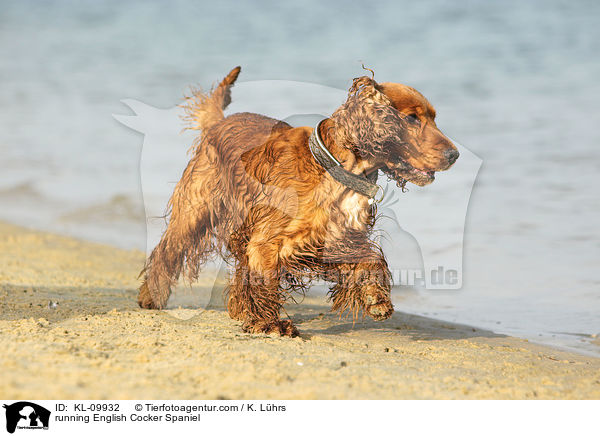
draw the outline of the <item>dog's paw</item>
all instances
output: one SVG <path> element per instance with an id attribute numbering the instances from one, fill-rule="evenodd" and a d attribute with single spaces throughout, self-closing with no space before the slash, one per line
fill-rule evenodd
<path id="1" fill-rule="evenodd" d="M 364 306 L 367 314 L 377 321 L 381 321 L 389 318 L 392 314 L 394 310 L 389 295 L 377 287 L 373 286 L 365 290 L 364 299 Z"/>
<path id="2" fill-rule="evenodd" d="M 137 301 L 140 307 L 146 309 L 161 309 L 156 304 L 152 298 L 147 284 L 145 281 L 140 288 Z"/>
<path id="3" fill-rule="evenodd" d="M 295 337 L 299 335 L 299 332 L 290 320 L 278 320 L 276 321 L 259 321 L 247 322 L 242 325 L 243 332 L 252 333 L 278 334 L 280 336 Z"/>
<path id="4" fill-rule="evenodd" d="M 379 321 L 385 320 L 389 318 L 393 313 L 394 309 L 392 304 L 388 301 L 383 302 L 367 306 L 366 311 L 374 320 Z"/>

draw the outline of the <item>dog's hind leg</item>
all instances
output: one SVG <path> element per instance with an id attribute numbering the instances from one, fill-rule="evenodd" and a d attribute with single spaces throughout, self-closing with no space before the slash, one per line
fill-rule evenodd
<path id="1" fill-rule="evenodd" d="M 210 238 L 207 231 L 209 222 L 208 212 L 205 207 L 199 214 L 197 207 L 191 217 L 195 220 L 193 224 L 182 225 L 180 216 L 172 215 L 167 229 L 147 260 L 144 270 L 144 279 L 138 297 L 138 303 L 142 308 L 155 309 L 161 309 L 165 307 L 171 292 L 172 287 L 177 281 L 185 263 L 194 271 L 191 276 L 197 275 L 199 263 L 203 262 L 212 249 Z"/>
<path id="2" fill-rule="evenodd" d="M 189 172 L 187 168 L 184 176 L 176 188 L 170 202 L 172 209 L 168 226 L 161 239 L 150 255 L 143 270 L 144 278 L 138 297 L 138 303 L 140 307 L 152 309 L 160 309 L 165 307 L 171 291 L 185 264 L 189 278 L 197 278 L 199 268 L 206 260 L 214 249 L 211 237 L 211 229 L 218 217 L 218 213 L 210 208 L 214 206 L 205 200 L 200 194 L 207 191 L 206 187 L 198 187 L 187 181 L 185 174 Z"/>
<path id="3" fill-rule="evenodd" d="M 277 252 L 274 244 L 253 245 L 251 241 L 241 259 L 238 259 L 234 278 L 228 291 L 228 299 L 227 306 L 230 317 L 243 321 L 243 330 L 252 333 L 276 333 L 282 336 L 298 336 L 298 331 L 290 320 L 280 320 L 280 311 L 284 302 L 279 285 L 279 271 L 277 265 Z"/>

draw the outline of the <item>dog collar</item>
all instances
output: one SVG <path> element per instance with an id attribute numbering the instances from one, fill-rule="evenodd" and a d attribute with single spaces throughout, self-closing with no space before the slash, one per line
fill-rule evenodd
<path id="1" fill-rule="evenodd" d="M 341 164 L 330 152 L 323 143 L 319 134 L 319 128 L 322 121 L 320 121 L 314 129 L 309 139 L 309 149 L 314 159 L 337 181 L 343 185 L 369 198 L 369 204 L 372 204 L 378 191 L 383 189 L 376 183 L 378 175 L 378 170 L 367 176 L 361 175 L 357 175 L 343 168 Z"/>

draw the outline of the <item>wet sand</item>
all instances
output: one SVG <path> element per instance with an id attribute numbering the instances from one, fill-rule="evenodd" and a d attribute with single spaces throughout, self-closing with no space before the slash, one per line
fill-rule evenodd
<path id="1" fill-rule="evenodd" d="M 8 399 L 250 399 L 600 399 L 600 359 L 561 351 L 479 329 L 406 314 L 398 311 L 386 322 L 340 320 L 330 309 L 324 298 L 310 294 L 299 304 L 285 307 L 302 334 L 294 339 L 241 333 L 240 323 L 230 319 L 222 309 L 210 310 L 177 307 L 164 311 L 140 310 L 135 302 L 138 273 L 143 263 L 145 254 L 33 231 L 0 222 L 0 347 L 0 397 Z M 55 308 L 49 307 L 49 302 L 59 302 Z"/>

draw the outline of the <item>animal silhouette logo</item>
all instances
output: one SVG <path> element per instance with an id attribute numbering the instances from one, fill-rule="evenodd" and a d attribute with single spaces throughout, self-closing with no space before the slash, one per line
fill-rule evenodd
<path id="1" fill-rule="evenodd" d="M 422 286 L 427 289 L 461 289 L 463 282 L 463 245 L 465 221 L 471 193 L 482 162 L 480 158 L 457 142 L 453 141 L 461 156 L 451 171 L 437 174 L 438 181 L 424 188 L 412 185 L 407 193 L 392 181 L 386 181 L 381 176 L 379 182 L 385 193 L 383 201 L 377 206 L 382 218 L 376 222 L 374 234 L 388 256 L 388 264 L 393 276 L 394 284 Z M 190 157 L 186 152 L 193 143 L 197 131 L 184 130 L 184 108 L 177 106 L 170 109 L 159 109 L 133 99 L 124 99 L 123 101 L 136 115 L 112 115 L 117 121 L 144 135 L 140 167 L 141 184 L 147 220 L 147 253 L 157 244 L 166 226 L 165 207 Z M 322 118 L 330 115 L 346 98 L 346 91 L 312 83 L 277 80 L 237 82 L 233 92 L 233 100 L 225 115 L 240 112 L 258 113 L 296 125 L 313 125 Z M 408 261 L 405 256 L 409 244 L 416 254 Z M 222 261 L 213 270 L 223 272 L 226 267 Z"/>
<path id="2" fill-rule="evenodd" d="M 6 428 L 9 433 L 14 433 L 16 429 L 48 429 L 51 412 L 45 408 L 32 402 L 21 401 L 8 405 L 4 405 L 6 416 Z"/>

